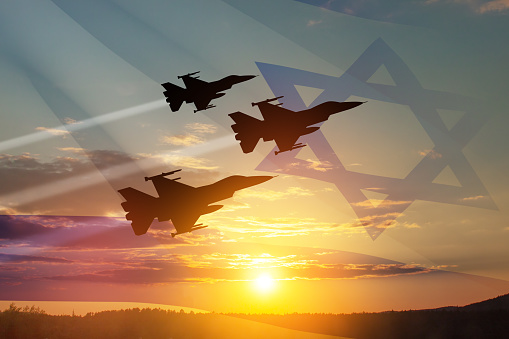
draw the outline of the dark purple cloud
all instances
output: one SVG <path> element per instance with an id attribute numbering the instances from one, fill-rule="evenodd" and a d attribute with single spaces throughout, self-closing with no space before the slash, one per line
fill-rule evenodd
<path id="1" fill-rule="evenodd" d="M 0 253 L 0 261 L 12 263 L 17 263 L 36 262 L 59 263 L 71 263 L 74 261 L 61 258 L 48 257 L 40 256 L 24 255 L 10 254 Z"/>
<path id="2" fill-rule="evenodd" d="M 151 247 L 159 245 L 161 241 L 149 233 L 142 236 L 136 236 L 132 230 L 129 221 L 119 218 L 84 216 L 24 216 L 2 215 L 0 219 L 0 244 L 6 245 L 14 243 L 26 243 L 36 247 L 79 250 L 92 249 L 110 249 L 133 248 Z M 172 238 L 172 244 L 186 244 L 184 239 Z M 170 241 L 169 237 L 165 240 Z"/>
<path id="3" fill-rule="evenodd" d="M 437 28 L 452 27 L 459 24 L 465 25 L 489 20 L 503 22 L 505 19 L 503 13 L 507 14 L 508 6 L 489 6 L 486 1 L 428 0 L 413 1 L 401 0 L 390 0 L 386 1 L 374 0 L 295 0 L 300 2 L 330 10 L 350 15 L 368 19 L 399 24 Z"/>
<path id="4" fill-rule="evenodd" d="M 249 278 L 251 268 L 240 269 L 226 268 L 195 268 L 176 263 L 153 263 L 144 267 L 128 269 L 108 270 L 85 274 L 63 275 L 46 277 L 52 280 L 61 280 L 129 284 L 141 284 L 145 285 L 166 283 L 220 280 L 241 280 Z M 336 265 L 329 267 L 322 267 L 315 265 L 300 269 L 281 267 L 273 269 L 265 269 L 264 272 L 270 272 L 275 279 L 349 279 L 382 277 L 435 272 L 432 270 L 415 266 L 407 266 L 402 264 L 390 265 L 378 265 L 366 264 L 364 265 Z"/>
<path id="5" fill-rule="evenodd" d="M 54 231 L 53 229 L 46 227 L 40 223 L 29 218 L 21 216 L 4 215 L 0 215 L 0 240 L 18 240 L 27 238 L 35 235 L 39 235 Z"/>

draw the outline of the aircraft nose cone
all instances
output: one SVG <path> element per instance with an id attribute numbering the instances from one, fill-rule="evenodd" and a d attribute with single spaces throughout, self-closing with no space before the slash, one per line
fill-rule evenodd
<path id="1" fill-rule="evenodd" d="M 238 76 L 237 79 L 238 82 L 242 82 L 250 80 L 256 77 L 258 75 L 241 75 L 243 76 Z"/>
<path id="2" fill-rule="evenodd" d="M 350 102 L 351 106 L 350 108 L 354 108 L 361 105 L 362 104 L 366 103 L 364 102 Z"/>
<path id="3" fill-rule="evenodd" d="M 228 178 L 227 178 L 231 185 L 237 190 L 257 185 L 267 181 L 273 178 L 273 176 L 232 176 Z"/>
<path id="4" fill-rule="evenodd" d="M 275 177 L 276 176 L 253 176 L 255 177 L 250 177 L 254 180 L 252 181 L 256 181 L 255 185 L 256 184 L 259 184 L 267 181 Z"/>
<path id="5" fill-rule="evenodd" d="M 273 178 L 273 176 L 252 176 L 248 177 L 244 177 L 246 178 L 242 180 L 243 182 L 243 186 L 248 187 L 249 187 L 260 184 L 269 180 Z"/>

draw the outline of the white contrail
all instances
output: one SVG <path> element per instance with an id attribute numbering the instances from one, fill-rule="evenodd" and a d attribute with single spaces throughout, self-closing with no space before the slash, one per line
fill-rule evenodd
<path id="1" fill-rule="evenodd" d="M 85 187 L 90 186 L 104 182 L 104 177 L 97 171 L 93 170 L 86 173 L 55 182 L 32 187 L 28 189 L 1 196 L 0 200 L 9 205 L 21 205 L 37 201 L 57 195 L 74 191 Z M 160 156 L 169 156 L 190 157 L 197 156 L 231 146 L 237 143 L 233 136 L 227 135 L 202 144 L 187 147 L 174 151 L 162 154 Z M 139 168 L 147 168 L 160 167 L 160 164 L 155 164 L 153 158 L 146 158 L 135 163 L 139 166 L 132 166 L 131 162 L 102 169 L 100 170 L 108 173 L 108 177 L 114 176 L 115 178 L 119 178 L 134 174 L 139 171 Z M 139 173 L 140 177 L 144 173 Z"/>
<path id="2" fill-rule="evenodd" d="M 95 117 L 80 121 L 77 123 L 66 125 L 62 125 L 52 128 L 48 128 L 49 130 L 53 130 L 65 132 L 71 132 L 76 131 L 125 118 L 131 116 L 149 112 L 167 105 L 164 101 L 158 100 L 155 101 L 105 114 Z M 39 142 L 56 136 L 47 130 L 35 132 L 30 134 L 0 142 L 0 152 L 38 142 Z"/>

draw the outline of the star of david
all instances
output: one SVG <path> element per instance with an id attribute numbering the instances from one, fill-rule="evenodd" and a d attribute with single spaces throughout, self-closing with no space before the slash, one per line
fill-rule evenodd
<path id="1" fill-rule="evenodd" d="M 334 184 L 347 200 L 359 219 L 359 225 L 363 225 L 373 241 L 390 225 L 416 200 L 430 201 L 491 209 L 497 209 L 494 202 L 465 156 L 461 151 L 487 121 L 488 116 L 482 113 L 482 104 L 479 100 L 451 93 L 425 89 L 421 86 L 416 77 L 405 63 L 380 37 L 370 45 L 345 73 L 338 77 L 331 76 L 265 63 L 256 63 L 275 96 L 284 96 L 284 107 L 297 111 L 308 108 L 297 91 L 296 85 L 323 89 L 322 93 L 308 106 L 312 107 L 326 101 L 345 101 L 351 96 L 404 105 L 409 107 L 434 144 L 433 150 L 427 153 L 405 178 L 394 178 L 354 172 L 346 169 L 320 129 L 298 140 L 308 145 L 321 163 L 328 165 L 327 171 L 318 171 L 314 169 L 311 162 L 296 158 L 301 149 L 275 155 L 272 150 L 256 169 L 260 170 L 294 175 L 316 179 Z M 445 109 L 465 112 L 462 118 L 449 130 L 439 114 L 438 109 Z M 459 181 L 460 187 L 432 182 L 448 165 Z M 394 85 L 372 83 L 368 81 L 383 64 L 394 81 Z M 377 206 L 370 201 L 362 191 L 371 189 L 388 196 Z"/>

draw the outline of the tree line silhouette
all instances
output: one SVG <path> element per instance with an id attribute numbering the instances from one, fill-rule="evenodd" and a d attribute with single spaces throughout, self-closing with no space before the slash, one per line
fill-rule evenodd
<path id="1" fill-rule="evenodd" d="M 270 329 L 260 327 L 260 323 L 273 325 L 287 329 L 352 338 L 492 338 L 505 338 L 509 332 L 509 310 L 463 310 L 456 308 L 429 310 L 371 313 L 335 314 L 316 313 L 312 314 L 240 314 L 198 313 L 158 309 L 140 308 L 89 313 L 84 316 L 68 315 L 50 315 L 36 306 L 21 308 L 12 303 L 9 308 L 0 313 L 0 338 L 18 339 L 33 338 L 77 339 L 84 338 L 136 338 L 264 338 L 271 337 Z M 252 321 L 241 323 L 239 318 Z"/>
<path id="2" fill-rule="evenodd" d="M 330 314 L 286 314 L 282 315 L 270 314 L 228 314 L 245 319 L 302 331 L 353 338 L 385 339 L 404 338 L 422 339 L 487 338 L 509 338 L 509 310 L 467 311 L 458 309 L 448 310 L 439 310 L 395 311 L 376 313 Z"/>

